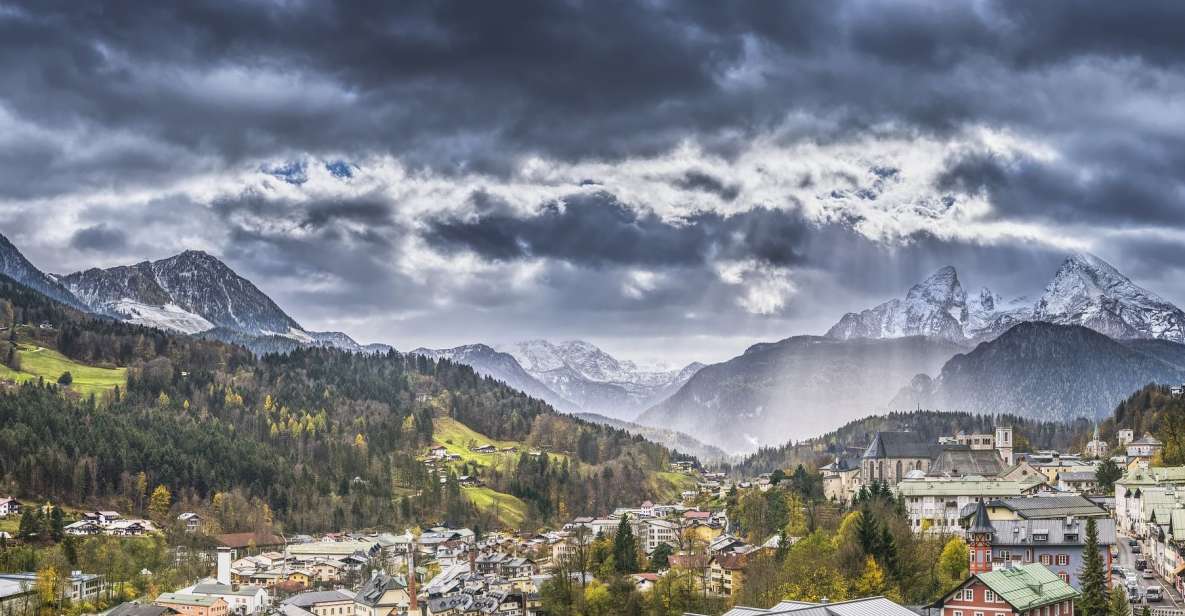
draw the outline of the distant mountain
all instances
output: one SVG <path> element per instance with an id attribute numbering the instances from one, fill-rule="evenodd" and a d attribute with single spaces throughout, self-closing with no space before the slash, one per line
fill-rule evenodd
<path id="1" fill-rule="evenodd" d="M 581 410 L 617 419 L 631 419 L 643 410 L 672 394 L 704 366 L 698 363 L 675 369 L 665 366 L 642 367 L 631 361 L 617 359 L 591 343 L 576 340 L 554 343 L 543 340 L 532 340 L 505 346 L 498 349 L 513 356 L 526 372 L 561 397 L 570 401 Z"/>
<path id="2" fill-rule="evenodd" d="M 242 344 L 256 352 L 284 352 L 303 346 L 328 346 L 356 352 L 376 353 L 391 350 L 387 345 L 362 346 L 342 332 L 311 332 L 306 330 L 252 283 L 215 257 L 201 251 L 190 250 L 162 260 L 104 269 L 94 268 L 60 277 L 63 284 L 91 311 L 133 323 Z"/>
<path id="3" fill-rule="evenodd" d="M 31 264 L 17 248 L 4 236 L 0 233 L 0 273 L 7 276 L 17 282 L 61 303 L 80 310 L 86 310 L 85 305 L 80 301 L 63 285 L 59 281 L 43 272 Z"/>
<path id="4" fill-rule="evenodd" d="M 862 312 L 845 314 L 827 333 L 828 337 L 841 339 L 864 338 L 880 339 L 916 335 L 932 336 L 954 341 L 966 340 L 979 341 L 993 338 L 1020 322 L 1037 321 L 1068 325 L 1080 325 L 1119 339 L 1149 338 L 1185 342 L 1185 312 L 1166 300 L 1138 286 L 1108 263 L 1091 254 L 1075 254 L 1066 259 L 1036 302 L 1020 298 L 1006 300 L 986 288 L 969 298 L 963 289 L 954 268 L 948 265 L 910 289 L 904 299 L 894 299 Z"/>
<path id="5" fill-rule="evenodd" d="M 526 372 L 512 355 L 498 351 L 485 344 L 473 344 L 447 349 L 430 349 L 421 347 L 411 351 L 412 354 L 421 355 L 435 359 L 445 359 L 470 366 L 478 373 L 498 380 L 515 389 L 547 402 L 556 409 L 562 412 L 573 412 L 579 410 L 578 406 L 560 396 Z"/>
<path id="6" fill-rule="evenodd" d="M 692 455 L 702 462 L 708 464 L 715 464 L 733 459 L 734 458 L 718 447 L 706 444 L 682 432 L 649 426 L 623 420 L 616 419 L 593 413 L 575 413 L 575 417 L 594 423 L 602 424 L 621 429 L 684 454 Z"/>
<path id="7" fill-rule="evenodd" d="M 1138 286 L 1108 263 L 1092 255 L 1080 254 L 1068 258 L 1062 265 L 1035 306 L 1033 318 L 1037 320 L 1069 325 L 1081 325 L 1119 339 L 1150 338 L 1185 343 L 1185 312 L 1170 302 Z"/>
<path id="8" fill-rule="evenodd" d="M 1185 381 L 1185 345 L 1164 340 L 1146 340 L 1118 341 L 1084 326 L 1031 322 L 1017 325 L 992 341 L 979 344 L 973 351 L 952 357 L 934 379 L 920 374 L 894 398 L 890 406 L 900 409 L 921 407 L 978 413 L 1010 413 L 1034 419 L 1061 420 L 1080 417 L 1101 418 L 1132 392 L 1149 383 L 1179 383 Z"/>
<path id="9" fill-rule="evenodd" d="M 965 348 L 948 340 L 918 336 L 880 340 L 857 338 L 847 340 L 815 336 L 796 336 L 779 342 L 754 345 L 737 358 L 700 369 L 683 387 L 664 401 L 644 412 L 636 422 L 680 431 L 730 452 L 743 452 L 817 435 L 849 421 L 883 409 L 901 386 L 919 373 L 935 373 L 947 360 Z"/>

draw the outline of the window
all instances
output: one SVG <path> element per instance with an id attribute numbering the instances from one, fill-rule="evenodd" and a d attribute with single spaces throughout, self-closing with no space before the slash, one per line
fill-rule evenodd
<path id="1" fill-rule="evenodd" d="M 1052 564 L 1052 559 L 1051 555 L 1045 554 L 1039 555 L 1039 560 L 1040 564 L 1048 566 Z"/>
<path id="2" fill-rule="evenodd" d="M 995 595 L 993 591 L 989 590 L 985 590 L 984 597 L 984 601 L 988 603 L 995 602 Z"/>
<path id="3" fill-rule="evenodd" d="M 1061 566 L 1065 566 L 1069 564 L 1069 555 L 1065 554 L 1057 554 L 1057 564 Z"/>

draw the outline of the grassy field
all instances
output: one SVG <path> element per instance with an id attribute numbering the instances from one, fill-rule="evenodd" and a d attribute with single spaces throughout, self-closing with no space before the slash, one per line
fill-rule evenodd
<path id="1" fill-rule="evenodd" d="M 672 501 L 678 501 L 683 490 L 696 490 L 697 482 L 696 478 L 682 473 L 667 471 L 655 472 L 651 477 L 651 481 L 656 494 L 663 502 Z"/>
<path id="2" fill-rule="evenodd" d="M 73 383 L 69 388 L 85 396 L 92 394 L 98 395 L 110 390 L 117 386 L 125 386 L 127 381 L 126 368 L 104 368 L 89 366 L 71 360 L 52 349 L 21 344 L 19 348 L 21 359 L 21 372 L 14 372 L 6 366 L 0 365 L 0 379 L 22 382 L 36 379 L 40 377 L 50 382 L 55 382 L 64 372 L 69 371 L 73 377 Z"/>
<path id="3" fill-rule="evenodd" d="M 449 453 L 459 455 L 464 462 L 473 462 L 484 468 L 504 460 L 517 460 L 518 456 L 527 448 L 523 443 L 515 441 L 494 440 L 474 430 L 450 417 L 435 417 L 433 421 L 433 439 L 436 444 L 444 446 Z M 498 448 L 515 447 L 516 452 L 482 453 L 471 452 L 469 448 L 471 443 L 478 445 L 491 444 Z M 567 457 L 563 454 L 553 454 L 548 454 L 553 461 L 559 461 Z"/>
<path id="4" fill-rule="evenodd" d="M 511 528 L 519 528 L 525 519 L 526 511 L 526 506 L 524 502 L 516 497 L 495 491 L 487 487 L 474 487 L 472 488 L 463 488 L 462 492 L 472 503 L 483 511 L 496 509 L 497 517 L 501 523 Z"/>
<path id="5" fill-rule="evenodd" d="M 19 526 L 20 515 L 11 515 L 5 518 L 0 518 L 0 531 L 7 532 L 14 536 L 16 536 Z"/>

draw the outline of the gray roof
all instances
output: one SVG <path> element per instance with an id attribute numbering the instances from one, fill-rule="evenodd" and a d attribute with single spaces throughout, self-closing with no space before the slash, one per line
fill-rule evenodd
<path id="1" fill-rule="evenodd" d="M 353 599 L 353 595 L 345 591 L 339 590 L 333 590 L 329 591 L 313 591 L 301 593 L 284 599 L 280 604 L 291 605 L 303 608 L 310 607 L 320 603 L 326 603 Z"/>
<path id="2" fill-rule="evenodd" d="M 1011 546 L 1042 546 L 1046 545 L 1069 546 L 1085 545 L 1086 536 L 1086 519 L 1075 518 L 1070 526 L 1065 525 L 1065 519 L 1003 520 L 990 522 L 995 530 L 992 545 Z M 1116 543 L 1116 532 L 1115 521 L 1110 518 L 1100 518 L 1095 520 L 1097 525 L 1099 544 L 1103 546 L 1112 545 Z M 1033 541 L 1033 535 L 1045 533 L 1048 539 L 1041 541 Z M 1073 539 L 1067 539 L 1066 534 L 1072 535 Z"/>
<path id="3" fill-rule="evenodd" d="M 989 477 L 1000 475 L 1005 469 L 1002 459 L 994 449 L 984 450 L 972 450 L 965 446 L 944 446 L 926 474 L 933 476 L 943 476 L 956 477 L 972 475 Z"/>
<path id="4" fill-rule="evenodd" d="M 935 443 L 928 442 L 914 432 L 878 432 L 863 455 L 863 459 L 910 458 L 934 458 L 938 452 L 939 446 Z"/>
<path id="5" fill-rule="evenodd" d="M 1058 473 L 1057 478 L 1062 481 L 1093 481 L 1097 480 L 1097 475 L 1095 472 L 1083 471 L 1076 471 L 1072 472 L 1064 472 Z"/>
<path id="6" fill-rule="evenodd" d="M 469 608 L 474 602 L 474 597 L 466 593 L 460 593 L 454 595 L 431 598 L 427 600 L 428 610 L 433 613 L 437 613 L 454 609 L 458 609 L 463 611 Z"/>
<path id="7" fill-rule="evenodd" d="M 357 593 L 354 600 L 358 603 L 372 607 L 378 606 L 384 594 L 389 590 L 406 589 L 407 587 L 406 581 L 401 577 L 384 574 L 378 574 L 373 577 L 364 584 Z"/>
<path id="8" fill-rule="evenodd" d="M 179 613 L 172 608 L 147 604 L 143 604 L 136 602 L 128 602 L 120 605 L 108 612 L 106 616 L 163 616 Z"/>
<path id="9" fill-rule="evenodd" d="M 1028 519 L 1045 518 L 1062 518 L 1068 515 L 1079 517 L 1108 517 L 1108 512 L 1090 500 L 1080 495 L 1060 495 L 1011 498 L 994 500 L 988 504 L 992 507 L 1003 506 L 1017 513 L 1020 517 Z"/>
<path id="10" fill-rule="evenodd" d="M 982 500 L 977 502 L 976 507 L 976 513 L 971 526 L 967 532 L 971 534 L 991 534 L 995 532 L 993 525 L 988 515 L 986 506 Z"/>

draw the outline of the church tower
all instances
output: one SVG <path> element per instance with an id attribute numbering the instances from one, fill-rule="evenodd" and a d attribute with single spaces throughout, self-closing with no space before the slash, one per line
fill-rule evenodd
<path id="1" fill-rule="evenodd" d="M 988 515 L 986 506 L 983 501 L 979 501 L 972 525 L 967 532 L 970 557 L 969 572 L 971 576 L 992 571 L 991 554 L 991 548 L 992 538 L 995 532 Z"/>
<path id="2" fill-rule="evenodd" d="M 995 429 L 995 446 L 997 450 L 1004 462 L 1005 466 L 1012 466 L 1015 462 L 1013 456 L 1013 431 L 1011 426 L 997 426 Z"/>

